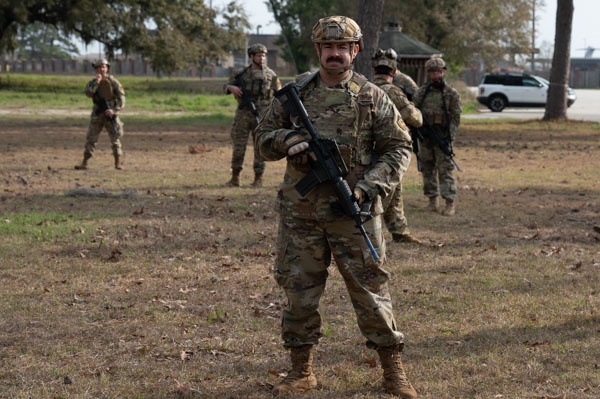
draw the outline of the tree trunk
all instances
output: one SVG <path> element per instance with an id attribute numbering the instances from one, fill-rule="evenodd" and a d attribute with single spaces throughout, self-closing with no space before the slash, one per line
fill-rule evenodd
<path id="1" fill-rule="evenodd" d="M 358 0 L 358 17 L 357 22 L 361 28 L 363 35 L 363 46 L 355 61 L 354 70 L 364 75 L 371 80 L 373 77 L 373 70 L 371 64 L 371 57 L 374 51 L 378 48 L 379 38 L 379 34 L 381 27 L 381 22 L 385 0 Z"/>
<path id="2" fill-rule="evenodd" d="M 573 0 L 558 0 L 557 4 L 555 40 L 554 52 L 550 77 L 550 83 L 544 117 L 543 120 L 558 120 L 567 118 L 567 91 L 569 74 L 570 58 L 570 47 L 573 15 L 574 11 Z"/>

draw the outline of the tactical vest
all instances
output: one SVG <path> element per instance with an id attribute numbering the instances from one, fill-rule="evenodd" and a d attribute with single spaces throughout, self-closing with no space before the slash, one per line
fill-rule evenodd
<path id="1" fill-rule="evenodd" d="M 372 131 L 373 122 L 374 102 L 372 90 L 365 77 L 355 72 L 345 86 L 330 88 L 323 85 L 317 85 L 316 73 L 305 74 L 300 76 L 297 84 L 299 91 L 299 95 L 316 130 L 322 138 L 333 139 L 338 143 L 343 159 L 349 170 L 346 180 L 352 188 L 358 181 L 363 178 L 364 174 L 375 161 L 374 148 L 374 135 Z M 294 121 L 295 126 L 300 122 Z"/>
<path id="2" fill-rule="evenodd" d="M 250 67 L 246 67 L 238 76 L 238 83 L 239 85 L 245 93 L 250 93 L 251 99 L 262 104 L 268 103 L 273 96 L 274 90 L 274 80 L 276 75 L 269 67 L 264 67 L 261 69 L 254 69 Z"/>

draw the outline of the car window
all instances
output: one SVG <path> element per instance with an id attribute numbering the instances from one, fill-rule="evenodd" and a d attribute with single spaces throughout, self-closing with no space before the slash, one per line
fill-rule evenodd
<path id="1" fill-rule="evenodd" d="M 501 84 L 500 81 L 499 76 L 495 75 L 486 75 L 484 79 L 484 84 Z"/>
<path id="2" fill-rule="evenodd" d="M 523 86 L 534 87 L 539 87 L 540 85 L 538 81 L 534 78 L 530 77 L 523 77 Z"/>
<path id="3" fill-rule="evenodd" d="M 515 76 L 509 75 L 505 77 L 505 80 L 504 84 L 508 86 L 521 86 L 522 84 L 522 80 L 521 76 Z"/>

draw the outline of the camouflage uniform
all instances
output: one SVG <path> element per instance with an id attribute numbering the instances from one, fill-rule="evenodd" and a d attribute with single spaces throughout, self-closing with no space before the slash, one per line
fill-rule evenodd
<path id="1" fill-rule="evenodd" d="M 460 115 L 462 111 L 460 94 L 444 81 L 443 85 L 436 85 L 429 83 L 419 88 L 414 98 L 414 102 L 423 114 L 423 119 L 434 125 L 440 125 L 444 131 L 454 140 L 460 123 Z M 454 167 L 450 157 L 443 153 L 438 146 L 433 144 L 429 138 L 425 138 L 420 148 L 418 156 L 423 177 L 424 195 L 430 198 L 436 198 L 441 195 L 447 201 L 454 203 L 457 195 L 457 186 L 453 171 Z M 444 102 L 448 115 L 446 116 L 444 110 Z"/>
<path id="2" fill-rule="evenodd" d="M 304 197 L 300 196 L 293 186 L 309 172 L 308 164 L 297 164 L 294 157 L 287 157 L 287 167 L 278 195 L 280 219 L 275 270 L 275 280 L 286 292 L 288 304 L 282 315 L 282 337 L 287 348 L 317 344 L 322 334 L 322 321 L 318 308 L 328 275 L 327 269 L 333 257 L 346 285 L 357 316 L 359 328 L 370 344 L 377 346 L 397 345 L 403 341 L 403 334 L 398 331 L 393 315 L 391 298 L 387 285 L 389 273 L 381 267 L 385 258 L 385 244 L 381 226 L 382 199 L 393 190 L 395 181 L 407 170 L 411 155 L 411 140 L 407 129 L 398 112 L 384 92 L 358 74 L 351 72 L 346 79 L 334 87 L 325 87 L 317 73 L 300 79 L 300 95 L 312 123 L 322 137 L 336 140 L 349 171 L 346 180 L 351 188 L 359 187 L 373 200 L 371 210 L 373 218 L 364 226 L 382 259 L 374 261 L 361 235 L 350 217 L 342 216 L 335 206 L 337 198 L 332 184 L 324 183 L 316 186 Z M 265 161 L 277 161 L 287 156 L 279 150 L 278 142 L 285 140 L 286 135 L 299 128 L 288 112 L 276 98 L 256 130 L 256 145 Z M 300 127 L 300 132 L 308 137 L 304 129 Z"/>
<path id="3" fill-rule="evenodd" d="M 106 129 L 109 135 L 114 158 L 115 158 L 115 166 L 119 169 L 123 153 L 120 139 L 124 135 L 123 125 L 117 113 L 125 107 L 125 95 L 123 87 L 113 75 L 109 75 L 98 83 L 96 78 L 89 81 L 84 90 L 86 96 L 94 100 L 90 121 L 87 133 L 84 154 L 84 161 L 82 165 L 86 164 L 88 159 L 93 156 L 102 129 Z M 116 112 L 112 121 L 101 112 L 101 107 L 100 103 L 101 99 L 106 100 L 109 108 Z M 92 64 L 94 67 L 103 64 L 111 66 L 106 60 L 102 59 Z M 77 168 L 85 169 L 85 167 L 78 166 Z"/>
<path id="4" fill-rule="evenodd" d="M 410 101 L 412 101 L 414 95 L 417 91 L 419 87 L 411 77 L 397 70 L 397 72 L 393 80 L 393 84 L 402 89 L 405 94 Z"/>
<path id="5" fill-rule="evenodd" d="M 225 93 L 230 94 L 226 86 L 231 85 L 240 87 L 244 93 L 246 93 L 254 103 L 259 114 L 258 118 L 262 115 L 269 104 L 274 92 L 281 88 L 281 83 L 276 74 L 273 70 L 266 66 L 261 69 L 256 69 L 249 66 L 241 70 L 236 71 L 230 76 L 229 80 L 224 89 Z M 249 105 L 240 103 L 235 113 L 235 117 L 231 132 L 231 136 L 233 149 L 231 165 L 231 168 L 234 173 L 239 173 L 243 168 L 244 159 L 249 136 L 251 132 L 254 141 L 254 131 L 257 125 L 257 116 L 252 113 Z M 254 152 L 253 169 L 256 176 L 262 176 L 265 169 L 265 162 L 260 158 L 255 147 Z"/>
<path id="6" fill-rule="evenodd" d="M 410 234 L 406 217 L 404 212 L 402 194 L 402 183 L 399 174 L 396 180 L 397 185 L 392 194 L 384 199 L 384 211 L 383 218 L 388 231 L 394 236 L 401 236 Z M 401 89 L 393 84 L 389 83 L 386 79 L 375 75 L 373 83 L 383 89 L 390 98 L 400 113 L 404 121 L 408 127 L 420 127 L 422 124 L 422 118 L 421 113 L 407 97 Z"/>

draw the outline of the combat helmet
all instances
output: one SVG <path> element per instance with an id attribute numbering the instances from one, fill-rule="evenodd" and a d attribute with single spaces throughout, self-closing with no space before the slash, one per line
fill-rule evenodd
<path id="1" fill-rule="evenodd" d="M 379 48 L 373 53 L 372 58 L 372 66 L 375 68 L 380 66 L 384 66 L 389 68 L 393 70 L 397 70 L 397 55 L 396 51 L 392 48 L 385 50 Z"/>
<path id="2" fill-rule="evenodd" d="M 425 63 L 425 67 L 426 71 L 445 70 L 446 68 L 446 64 L 444 60 L 440 57 L 432 57 Z"/>
<path id="3" fill-rule="evenodd" d="M 328 16 L 330 17 L 321 18 L 313 27 L 311 35 L 311 40 L 315 43 L 336 43 L 353 42 L 359 44 L 359 51 L 363 48 L 362 32 L 358 24 L 351 18 L 344 16 Z"/>
<path id="4" fill-rule="evenodd" d="M 267 49 L 265 45 L 258 43 L 257 43 L 250 46 L 247 51 L 249 56 L 253 54 L 262 53 L 267 54 Z"/>
<path id="5" fill-rule="evenodd" d="M 92 62 L 92 67 L 96 68 L 96 67 L 100 66 L 105 65 L 110 68 L 110 64 L 106 58 L 100 58 Z"/>

